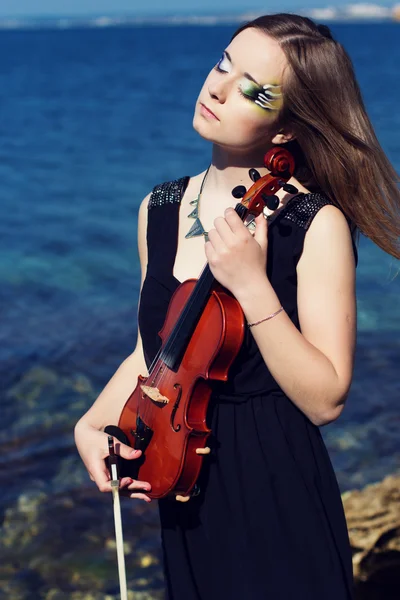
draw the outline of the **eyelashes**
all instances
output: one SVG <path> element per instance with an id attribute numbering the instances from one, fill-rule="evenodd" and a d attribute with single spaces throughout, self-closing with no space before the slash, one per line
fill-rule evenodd
<path id="1" fill-rule="evenodd" d="M 254 103 L 255 101 L 253 97 L 245 94 L 239 86 L 238 88 L 236 88 L 238 93 L 241 97 Z"/>

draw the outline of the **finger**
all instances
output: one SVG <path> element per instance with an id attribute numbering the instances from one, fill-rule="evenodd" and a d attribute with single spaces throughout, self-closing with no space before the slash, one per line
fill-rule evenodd
<path id="1" fill-rule="evenodd" d="M 230 246 L 234 244 L 236 239 L 235 233 L 232 230 L 229 223 L 225 218 L 221 217 L 217 217 L 214 221 L 214 226 L 219 235 L 221 240 L 225 246 Z M 233 211 L 235 215 L 239 218 L 234 211 Z M 224 212 L 227 214 L 227 211 Z"/>
<path id="2" fill-rule="evenodd" d="M 218 254 L 214 248 L 211 242 L 212 241 L 208 241 L 204 244 L 206 259 L 208 263 L 211 268 L 216 266 L 218 261 Z"/>
<path id="3" fill-rule="evenodd" d="M 233 208 L 229 207 L 224 211 L 225 220 L 233 234 L 237 236 L 238 235 L 248 235 L 249 233 L 246 227 L 242 221 L 239 216 Z"/>
<path id="4" fill-rule="evenodd" d="M 208 232 L 208 239 L 211 244 L 214 251 L 218 253 L 224 252 L 227 250 L 227 246 L 224 241 L 221 237 L 220 232 L 216 228 L 212 229 Z M 214 222 L 214 226 L 217 222 L 217 218 Z M 221 219 L 223 218 L 218 218 Z"/>
<path id="5" fill-rule="evenodd" d="M 119 485 L 120 489 L 128 487 L 131 483 L 132 484 L 135 480 L 130 477 L 124 477 L 120 479 Z"/>
<path id="6" fill-rule="evenodd" d="M 133 499 L 140 499 L 145 501 L 149 504 L 152 500 L 150 497 L 145 494 L 136 492 L 137 493 L 133 493 L 126 490 L 120 490 L 119 494 L 121 496 Z"/>
<path id="7" fill-rule="evenodd" d="M 93 479 L 98 488 L 100 492 L 104 493 L 108 493 L 112 491 L 111 483 L 111 479 L 101 478 L 101 479 L 97 477 L 97 478 Z"/>
<path id="8" fill-rule="evenodd" d="M 186 502 L 190 500 L 190 496 L 188 496 L 176 495 L 176 500 L 180 502 Z"/>
<path id="9" fill-rule="evenodd" d="M 129 446 L 121 442 L 116 438 L 114 438 L 114 443 L 115 453 L 121 457 L 127 460 L 131 460 L 140 457 L 141 453 L 141 450 L 136 450 Z M 108 439 L 107 442 L 107 456 L 109 455 L 108 444 Z"/>
<path id="10" fill-rule="evenodd" d="M 91 464 L 91 472 L 93 480 L 101 492 L 111 492 L 111 477 L 109 472 L 105 464 L 103 459 L 99 460 Z"/>
<path id="11" fill-rule="evenodd" d="M 263 250 L 266 250 L 267 246 L 268 236 L 268 228 L 267 221 L 264 217 L 263 212 L 255 218 L 256 227 L 254 235 L 254 238 L 258 243 Z"/>
<path id="12" fill-rule="evenodd" d="M 213 259 L 215 252 L 212 245 L 210 241 L 206 241 L 204 245 L 204 249 L 207 261 L 210 265 Z"/>
<path id="13" fill-rule="evenodd" d="M 196 450 L 196 454 L 202 455 L 206 455 L 210 454 L 211 450 L 209 447 L 204 447 L 206 448 L 197 448 Z"/>
<path id="14" fill-rule="evenodd" d="M 139 489 L 147 491 L 151 491 L 151 487 L 150 483 L 142 481 L 135 480 L 131 480 L 131 481 L 128 486 L 128 489 L 133 491 L 134 490 Z"/>

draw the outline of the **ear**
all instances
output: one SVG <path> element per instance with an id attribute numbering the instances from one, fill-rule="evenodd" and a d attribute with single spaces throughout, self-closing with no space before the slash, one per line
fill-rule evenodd
<path id="1" fill-rule="evenodd" d="M 294 135 L 281 131 L 275 135 L 272 139 L 272 144 L 283 144 L 295 139 Z"/>

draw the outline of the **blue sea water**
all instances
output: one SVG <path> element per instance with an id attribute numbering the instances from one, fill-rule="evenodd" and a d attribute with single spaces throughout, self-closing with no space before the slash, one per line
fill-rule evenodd
<path id="1" fill-rule="evenodd" d="M 0 482 L 8 485 L 0 503 L 4 510 L 17 500 L 23 488 L 68 495 L 89 483 L 73 445 L 72 427 L 135 344 L 139 270 L 136 242 L 137 211 L 140 202 L 156 183 L 203 170 L 209 162 L 210 146 L 191 129 L 193 106 L 208 70 L 215 63 L 235 28 L 226 25 L 213 27 L 181 26 L 86 30 L 0 31 L 0 297 L 1 301 L 0 364 L 3 427 L 0 432 Z M 399 431 L 400 283 L 399 263 L 362 237 L 357 277 L 359 334 L 353 386 L 344 413 L 338 421 L 322 429 L 342 490 L 361 486 L 400 469 Z M 396 23 L 357 24 L 333 24 L 333 33 L 344 44 L 354 63 L 366 106 L 383 149 L 400 172 L 399 66 L 400 62 L 399 27 Z"/>

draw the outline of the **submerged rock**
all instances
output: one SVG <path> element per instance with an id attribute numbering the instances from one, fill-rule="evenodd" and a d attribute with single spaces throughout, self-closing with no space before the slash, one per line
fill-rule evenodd
<path id="1" fill-rule="evenodd" d="M 111 495 L 101 494 L 91 484 L 67 496 L 60 494 L 48 495 L 41 491 L 32 491 L 21 493 L 15 504 L 6 509 L 0 531 L 0 579 L 2 583 L 0 594 L 4 592 L 7 599 L 19 600 L 119 600 L 119 587 Z M 164 586 L 159 545 L 159 536 L 156 507 L 142 506 L 137 502 L 123 502 L 124 540 L 128 589 L 135 591 L 134 600 L 162 600 L 164 596 Z"/>

